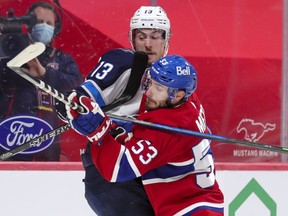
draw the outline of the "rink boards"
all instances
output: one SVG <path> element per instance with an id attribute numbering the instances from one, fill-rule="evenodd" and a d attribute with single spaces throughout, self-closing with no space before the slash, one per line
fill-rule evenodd
<path id="1" fill-rule="evenodd" d="M 84 197 L 84 185 L 82 181 L 84 174 L 81 162 L 39 163 L 0 162 L 0 177 L 1 181 L 0 188 L 1 196 L 0 200 L 1 206 L 1 215 L 17 216 L 19 215 L 40 216 L 60 216 L 64 215 L 75 216 L 83 215 L 88 216 L 93 216 L 94 214 L 90 209 Z M 282 216 L 286 215 L 287 211 L 287 198 L 288 190 L 287 186 L 288 178 L 288 164 L 273 163 L 269 164 L 263 163 L 237 163 L 233 164 L 223 163 L 216 163 L 217 174 L 217 178 L 225 196 L 225 215 L 234 216 L 240 216 L 244 215 L 257 216 L 261 215 Z"/>

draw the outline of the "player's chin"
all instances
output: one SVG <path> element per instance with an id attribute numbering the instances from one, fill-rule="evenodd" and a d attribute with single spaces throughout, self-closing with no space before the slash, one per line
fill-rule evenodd
<path id="1" fill-rule="evenodd" d="M 155 54 L 150 53 L 149 55 L 148 53 L 148 64 L 150 64 L 150 65 L 154 62 L 158 60 L 158 56 Z"/>
<path id="2" fill-rule="evenodd" d="M 158 104 L 156 102 L 149 100 L 147 100 L 145 104 L 145 109 L 148 111 L 153 110 L 158 108 Z"/>

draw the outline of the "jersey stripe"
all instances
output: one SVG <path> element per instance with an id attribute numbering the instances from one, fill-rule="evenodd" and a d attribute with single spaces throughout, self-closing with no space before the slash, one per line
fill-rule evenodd
<path id="1" fill-rule="evenodd" d="M 193 174 L 206 173 L 212 171 L 210 170 L 212 169 L 208 168 L 204 170 L 199 170 L 193 171 L 186 173 L 185 173 L 182 175 L 174 176 L 166 178 L 153 178 L 145 180 L 143 180 L 143 184 L 145 185 L 159 183 L 165 183 L 177 181 L 180 179 L 181 179 L 189 175 Z"/>
<path id="2" fill-rule="evenodd" d="M 116 182 L 117 180 L 118 175 L 119 171 L 120 165 L 121 160 L 125 152 L 125 147 L 123 146 L 122 145 L 119 153 L 119 155 L 115 164 L 111 180 L 111 182 Z"/>
<path id="3" fill-rule="evenodd" d="M 199 202 L 197 203 L 196 203 L 187 207 L 188 208 L 183 209 L 179 212 L 174 215 L 175 216 L 189 216 L 194 212 L 197 210 L 202 209 L 207 209 L 212 210 L 218 212 L 223 212 L 224 210 L 224 203 L 219 203 L 219 204 L 207 202 Z"/>
<path id="4" fill-rule="evenodd" d="M 89 95 L 89 96 L 93 98 L 93 100 L 97 102 L 98 103 L 100 107 L 105 106 L 106 104 L 103 99 L 103 98 L 100 93 L 101 92 L 102 92 L 99 88 L 96 83 L 95 84 L 92 80 L 88 80 L 84 82 L 81 86 Z"/>
<path id="5" fill-rule="evenodd" d="M 137 168 L 131 156 L 129 151 L 123 146 L 121 146 L 120 152 L 116 162 L 114 166 L 113 174 L 112 175 L 111 182 L 124 181 L 130 180 L 135 178 L 141 176 L 141 174 Z"/>

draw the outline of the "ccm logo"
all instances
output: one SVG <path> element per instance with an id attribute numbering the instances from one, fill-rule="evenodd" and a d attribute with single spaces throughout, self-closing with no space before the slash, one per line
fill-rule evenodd
<path id="1" fill-rule="evenodd" d="M 183 69 L 179 66 L 176 66 L 176 69 L 177 75 L 190 75 L 190 71 L 189 67 L 187 67 Z"/>

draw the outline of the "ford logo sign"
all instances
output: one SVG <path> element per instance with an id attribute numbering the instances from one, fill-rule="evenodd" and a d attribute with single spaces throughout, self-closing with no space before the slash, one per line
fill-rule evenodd
<path id="1" fill-rule="evenodd" d="M 0 134 L 1 132 L 0 141 L 0 146 L 4 149 L 8 151 L 19 146 L 28 142 L 33 139 L 42 135 L 54 129 L 50 126 L 50 124 L 43 120 L 34 116 L 22 115 L 10 117 L 1 122 L 0 123 Z M 54 140 L 54 136 L 52 138 L 42 142 L 37 145 L 23 151 L 19 154 L 30 154 L 42 151 L 51 145 Z"/>

